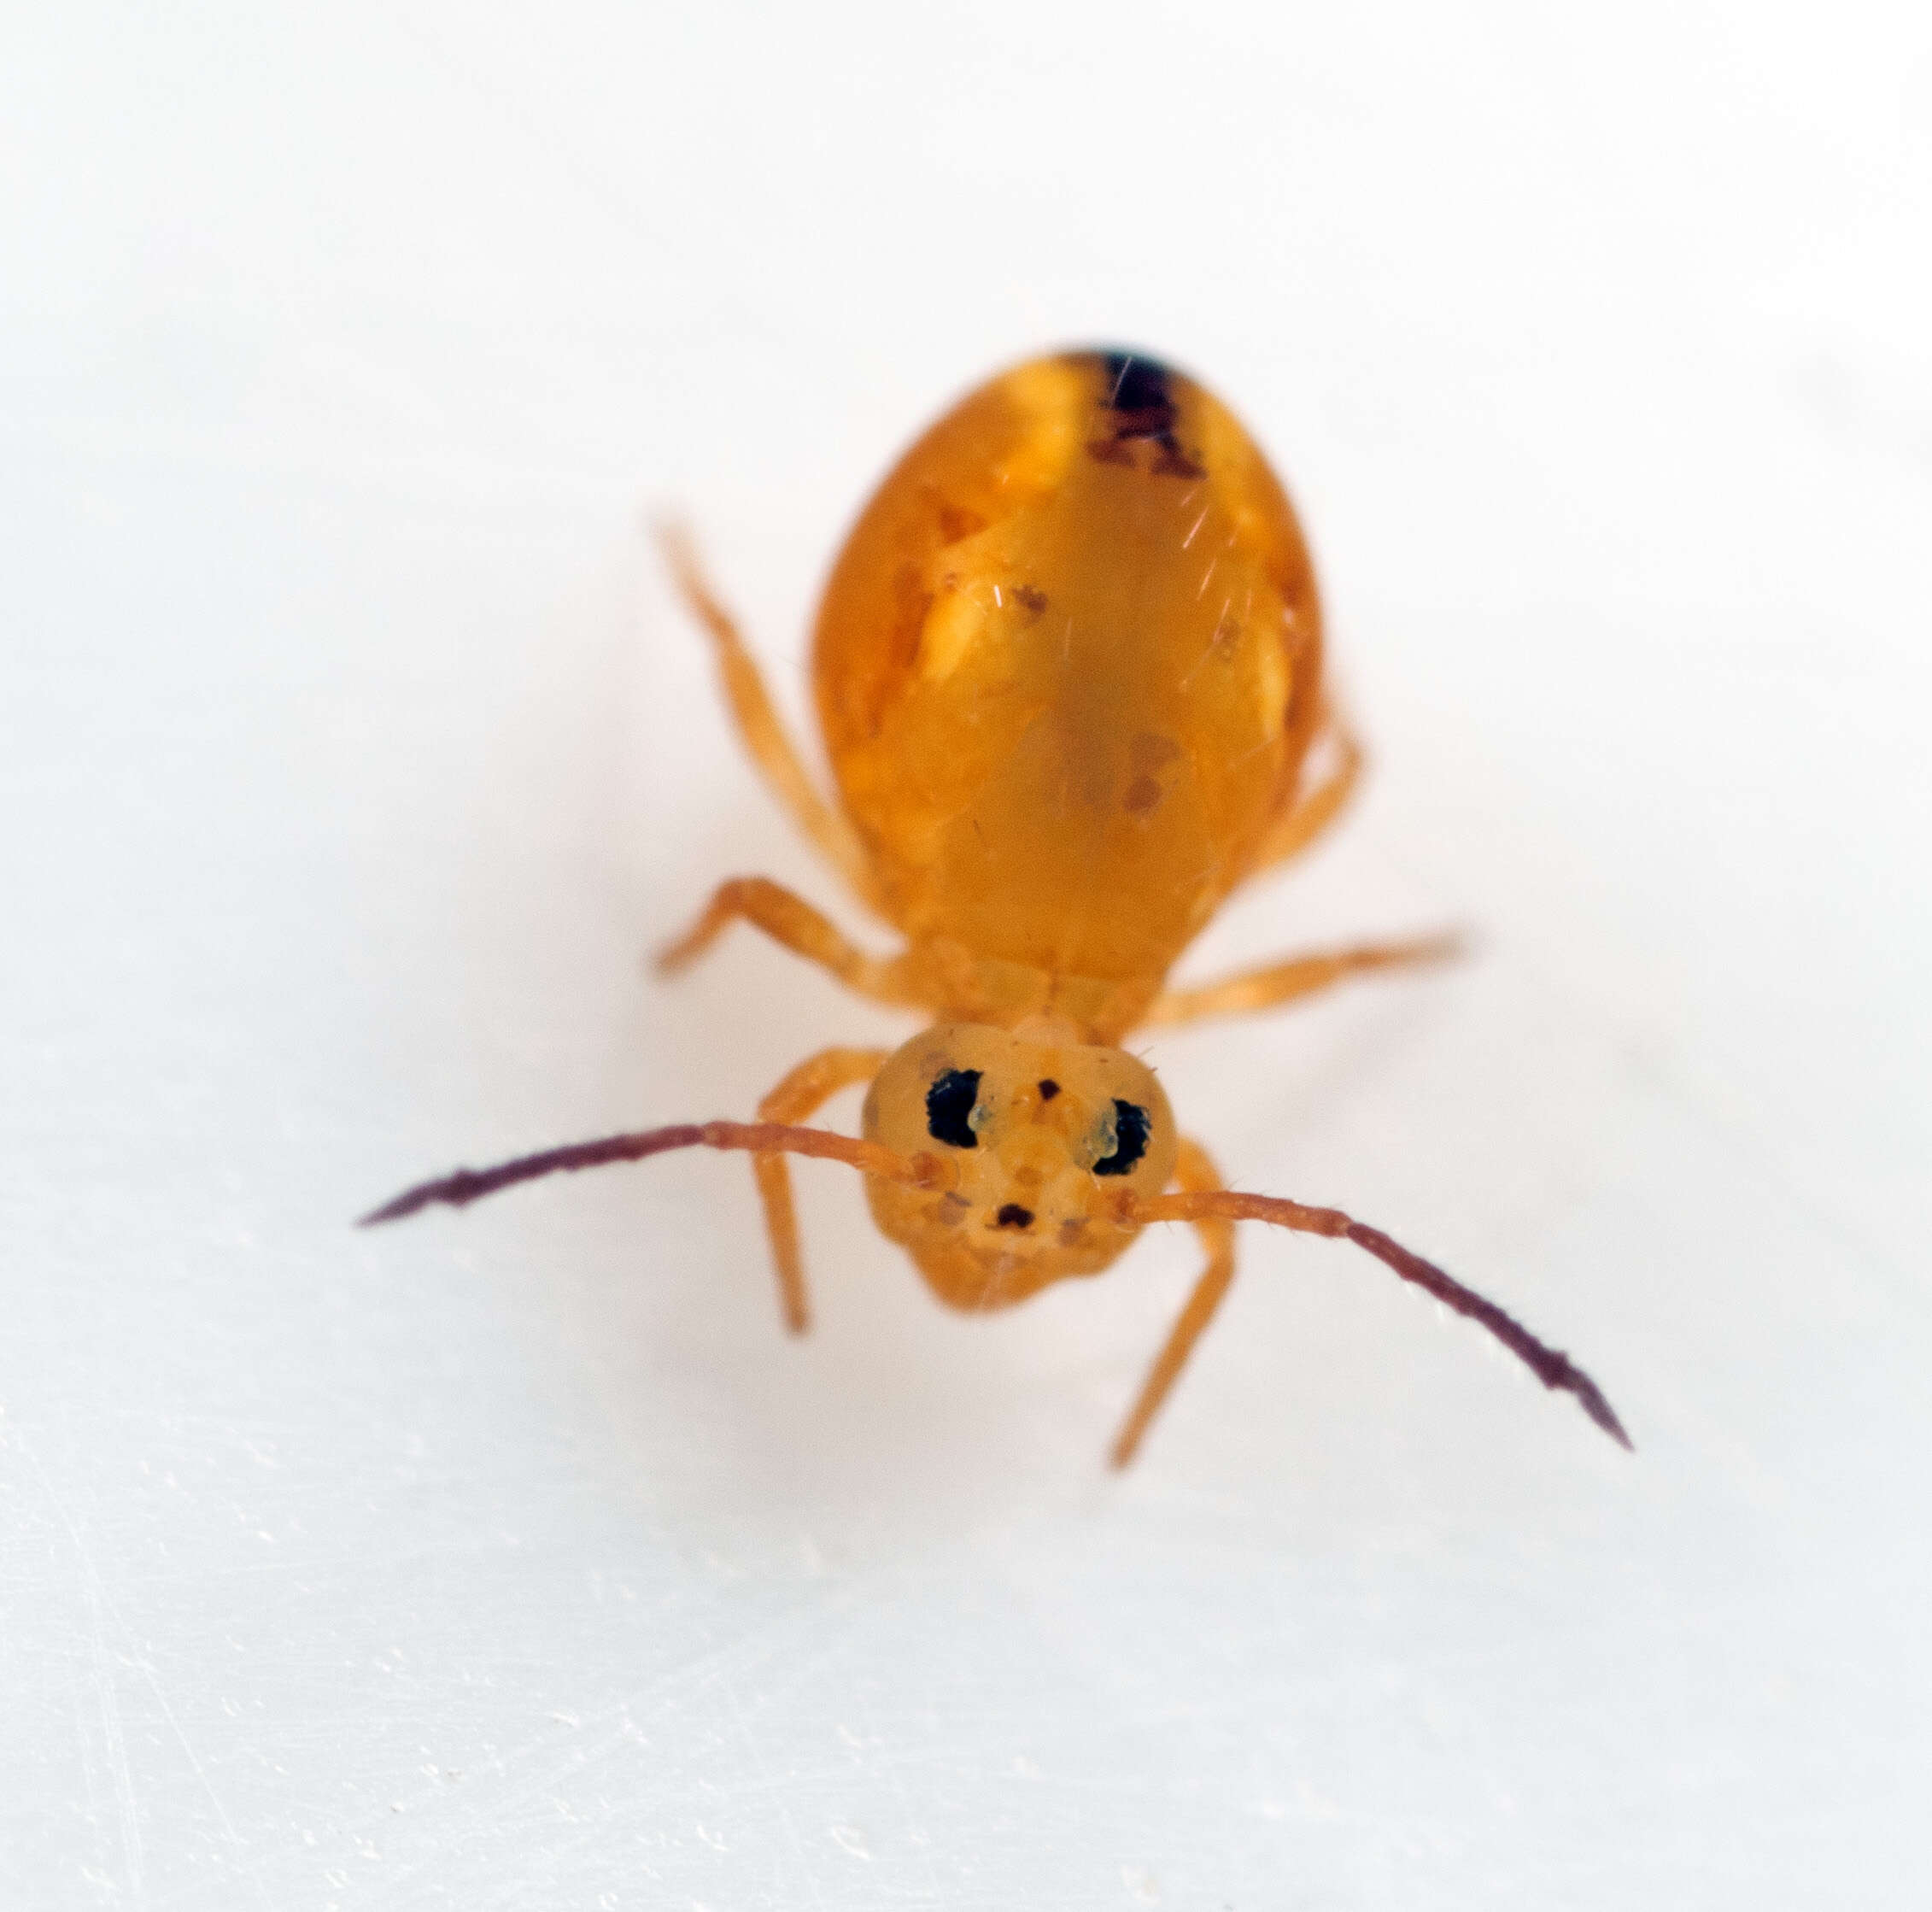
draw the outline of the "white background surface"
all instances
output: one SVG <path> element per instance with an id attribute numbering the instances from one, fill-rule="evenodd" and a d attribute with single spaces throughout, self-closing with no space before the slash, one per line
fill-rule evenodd
<path id="1" fill-rule="evenodd" d="M 1025 1908 L 1899 1907 L 1921 1891 L 1928 1767 L 1927 654 L 1932 592 L 1932 36 L 1923 7 L 765 9 L 454 8 L 10 9 L 0 68 L 4 1115 L 0 1898 L 9 1908 Z M 1458 971 L 1150 1046 L 1178 1108 L 1242 1185 L 1344 1203 L 1477 1280 L 1599 1375 L 1638 1440 L 1635 1459 L 1362 1256 L 1250 1230 L 1232 1302 L 1132 1475 L 1107 1477 L 1101 1451 L 1192 1271 L 1183 1230 L 1004 1320 L 942 1314 L 835 1169 L 802 1173 L 817 1331 L 783 1339 L 744 1163 L 681 1157 L 361 1236 L 348 1217 L 417 1175 L 622 1126 L 733 1113 L 811 1047 L 906 1032 L 746 935 L 673 991 L 638 968 L 722 874 L 759 870 L 840 903 L 734 752 L 704 657 L 640 539 L 647 512 L 688 509 L 794 712 L 812 595 L 845 521 L 905 438 L 960 388 L 1018 355 L 1088 339 L 1142 341 L 1204 372 L 1274 453 L 1306 510 L 1375 778 L 1349 829 L 1216 925 L 1187 973 L 1358 933 L 1469 923 L 1482 947 Z"/>

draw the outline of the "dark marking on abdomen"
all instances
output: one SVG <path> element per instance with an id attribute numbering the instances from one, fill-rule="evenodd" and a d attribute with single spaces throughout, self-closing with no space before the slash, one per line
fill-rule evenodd
<path id="1" fill-rule="evenodd" d="M 1178 413 L 1171 383 L 1180 376 L 1150 355 L 1105 349 L 1087 355 L 1098 361 L 1103 375 L 1102 410 L 1112 416 L 1102 421 L 1101 432 L 1085 447 L 1091 457 L 1102 463 L 1135 464 L 1132 446 L 1144 441 L 1155 446 L 1155 456 L 1148 468 L 1152 473 L 1197 479 L 1207 475 L 1197 460 L 1182 448 L 1174 432 Z"/>
<path id="2" fill-rule="evenodd" d="M 1135 413 L 1164 409 L 1171 424 L 1174 409 L 1168 383 L 1172 375 L 1168 367 L 1155 359 L 1143 355 L 1115 351 L 1100 354 L 1108 380 L 1108 395 L 1104 402 L 1114 411 Z"/>

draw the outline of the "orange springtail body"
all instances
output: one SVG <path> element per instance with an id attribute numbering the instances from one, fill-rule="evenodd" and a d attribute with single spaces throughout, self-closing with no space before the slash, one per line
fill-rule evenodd
<path id="1" fill-rule="evenodd" d="M 897 1052 L 834 1047 L 799 1063 L 762 1100 L 758 1122 L 685 1123 L 571 1146 L 416 1186 L 364 1218 L 380 1223 L 547 1175 L 700 1146 L 751 1152 L 790 1328 L 809 1324 L 787 1156 L 835 1158 L 859 1170 L 879 1229 L 905 1248 L 940 1299 L 968 1312 L 1011 1306 L 1054 1282 L 1109 1268 L 1150 1221 L 1191 1222 L 1207 1263 L 1111 1448 L 1114 1465 L 1127 1463 L 1232 1282 L 1237 1220 L 1347 1239 L 1493 1335 L 1626 1447 L 1630 1440 L 1601 1391 L 1578 1367 L 1440 1269 L 1341 1211 L 1224 1188 L 1205 1150 L 1181 1135 L 1155 1074 L 1121 1045 L 1133 1030 L 1296 1000 L 1366 971 L 1437 960 L 1452 945 L 1440 935 L 1296 956 L 1203 988 L 1168 988 L 1168 971 L 1232 890 L 1304 849 L 1336 819 L 1358 777 L 1361 753 L 1323 690 L 1320 607 L 1303 533 L 1280 484 L 1241 424 L 1199 384 L 1145 355 L 1091 349 L 1033 360 L 974 390 L 910 447 L 864 510 L 835 562 L 816 622 L 814 690 L 840 801 L 828 803 L 785 733 L 739 632 L 681 536 L 664 537 L 677 587 L 712 641 L 740 736 L 782 804 L 904 946 L 887 958 L 864 953 L 805 900 L 759 877 L 726 881 L 659 966 L 681 970 L 741 919 L 872 1000 L 933 1020 Z M 833 1093 L 865 1082 L 861 1139 L 802 1125 Z"/>

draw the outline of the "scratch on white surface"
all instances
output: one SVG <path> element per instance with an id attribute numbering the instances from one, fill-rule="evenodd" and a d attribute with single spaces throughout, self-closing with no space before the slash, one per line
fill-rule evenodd
<path id="1" fill-rule="evenodd" d="M 109 1626 L 123 1639 L 132 1639 L 132 1632 L 109 1595 L 91 1546 L 41 1462 L 21 1443 L 20 1449 L 43 1485 L 75 1550 L 90 1616 L 96 1683 L 114 1780 L 129 1894 L 137 1905 L 149 1904 L 138 1801 L 123 1726 L 117 1673 L 136 1673 L 143 1679 L 212 1808 L 231 1855 L 236 1879 L 247 1878 L 258 1903 L 266 1908 L 269 1903 L 260 1880 L 251 1875 L 247 1846 L 180 1721 L 150 1661 L 113 1648 L 108 1640 Z"/>
<path id="2" fill-rule="evenodd" d="M 114 1786 L 127 1890 L 135 1905 L 149 1903 L 143 1878 L 143 1854 L 132 1772 L 127 1756 L 113 1655 L 106 1637 L 107 1600 L 93 1553 L 46 1469 L 16 1431 L 12 1437 L 14 1445 L 39 1481 L 67 1534 L 78 1560 L 89 1618 L 93 1680 Z M 79 1748 L 91 1806 L 95 1798 L 93 1759 L 85 1733 L 82 1733 Z"/>
<path id="3" fill-rule="evenodd" d="M 884 1786 L 894 1808 L 894 1822 L 902 1833 L 907 1845 L 916 1852 L 926 1903 L 945 1903 L 945 1890 L 931 1847 L 929 1833 L 920 1825 L 921 1809 L 912 1786 L 910 1767 L 902 1755 L 869 1762 L 866 1768 L 875 1783 Z M 850 1735 L 841 1725 L 840 1733 L 856 1750 L 869 1751 L 887 1748 L 891 1743 L 868 1706 L 864 1725 L 872 1730 Z"/>
<path id="4" fill-rule="evenodd" d="M 1630 1028 L 1627 1052 L 1634 1074 L 1663 1100 L 1704 1128 L 1774 1198 L 1786 1202 L 1885 1286 L 1890 1299 L 1923 1311 L 1926 1290 L 1916 1275 L 1879 1244 L 1861 1218 L 1813 1189 L 1798 1163 L 1740 1108 L 1685 1060 L 1637 1039 L 1645 1032 Z"/>
<path id="5" fill-rule="evenodd" d="M 799 1652 L 792 1619 L 758 1628 L 715 1651 L 698 1657 L 653 1682 L 646 1698 L 658 1706 L 695 1694 L 719 1695 L 748 1751 L 746 1772 L 755 1776 L 746 1790 L 778 1803 L 776 1822 L 797 1860 L 799 1876 L 810 1876 L 812 1857 L 787 1805 L 787 1782 L 762 1755 L 760 1740 L 739 1701 L 743 1682 L 780 1662 L 794 1675 L 825 1655 Z M 465 1806 L 471 1822 L 500 1821 L 540 1799 L 555 1803 L 562 1779 L 604 1755 L 602 1747 L 587 1745 L 574 1735 L 588 1731 L 610 1741 L 639 1743 L 644 1739 L 633 1717 L 640 1696 L 629 1694 L 583 1715 L 555 1708 L 549 1718 L 572 1726 L 572 1737 L 560 1758 L 549 1757 L 559 1745 L 559 1734 L 540 1731 L 504 1751 L 494 1765 L 506 1780 L 518 1765 L 535 1760 L 538 1769 Z M 693 1821 L 695 1835 L 705 1846 L 721 1854 L 733 1851 L 734 1841 L 717 1824 Z M 448 1794 L 438 1781 L 404 1796 L 405 1807 L 413 1809 Z M 372 1806 L 371 1824 L 389 1821 L 389 1813 Z M 424 1868 L 419 1862 L 391 1877 L 417 1877 Z M 813 1904 L 824 1903 L 815 1881 Z"/>
<path id="6" fill-rule="evenodd" d="M 153 1665 L 144 1659 L 136 1663 L 216 1815 L 236 1862 L 236 1877 L 247 1879 L 259 1903 L 267 1908 L 270 1903 L 260 1880 L 254 1875 L 246 1856 L 246 1845 L 175 1713 Z"/>
<path id="7" fill-rule="evenodd" d="M 820 1907 L 827 1903 L 805 1855 L 804 1844 L 783 1790 L 776 1788 L 762 1744 L 745 1717 L 736 1684 L 728 1680 L 723 1682 L 723 1692 L 732 1720 L 746 1747 L 748 1760 L 760 1788 L 773 1794 L 779 1800 L 777 1817 L 802 1874 L 811 1879 L 811 1903 Z"/>
<path id="8" fill-rule="evenodd" d="M 500 84 L 446 40 L 401 17 L 384 15 L 384 23 L 443 79 L 466 91 L 484 107 L 493 127 L 506 127 L 583 195 L 583 202 L 612 220 L 623 232 L 688 261 L 691 248 L 676 229 L 653 215 L 611 168 L 584 151 L 553 122 L 546 124 L 530 112 L 516 88 Z"/>

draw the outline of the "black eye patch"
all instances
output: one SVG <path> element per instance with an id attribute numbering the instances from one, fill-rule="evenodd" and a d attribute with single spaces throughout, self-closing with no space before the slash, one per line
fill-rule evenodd
<path id="1" fill-rule="evenodd" d="M 935 1078 L 926 1095 L 928 1133 L 934 1139 L 953 1147 L 976 1148 L 977 1139 L 969 1122 L 977 1098 L 982 1072 L 970 1070 L 946 1070 Z"/>
<path id="2" fill-rule="evenodd" d="M 1113 1153 L 1095 1163 L 1092 1172 L 1098 1176 L 1116 1176 L 1127 1174 L 1145 1156 L 1150 1133 L 1150 1118 L 1146 1109 L 1117 1098 L 1113 1103 L 1115 1118 L 1115 1146 Z"/>

